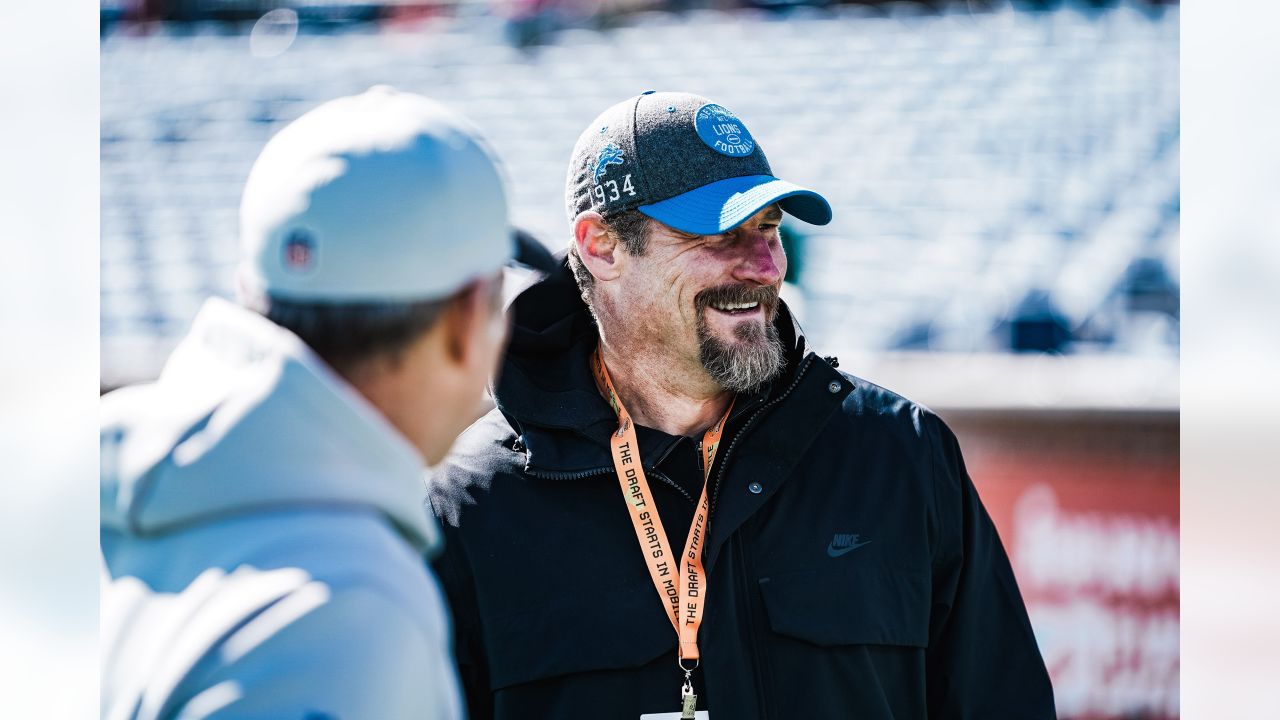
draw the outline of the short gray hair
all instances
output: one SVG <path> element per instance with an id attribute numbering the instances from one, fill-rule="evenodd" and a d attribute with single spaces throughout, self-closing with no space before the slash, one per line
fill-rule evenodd
<path id="1" fill-rule="evenodd" d="M 603 220 L 608 231 L 631 256 L 643 256 L 647 250 L 647 243 L 651 220 L 648 216 L 637 210 L 625 210 Z M 576 242 L 571 241 L 568 254 L 568 263 L 584 301 L 588 307 L 592 307 L 591 294 L 595 278 L 585 266 L 578 252 Z"/>

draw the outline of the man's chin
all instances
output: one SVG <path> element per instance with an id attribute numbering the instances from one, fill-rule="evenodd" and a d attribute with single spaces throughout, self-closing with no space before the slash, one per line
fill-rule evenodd
<path id="1" fill-rule="evenodd" d="M 782 345 L 774 328 L 761 322 L 742 321 L 725 333 L 714 332 L 707 328 L 700 341 L 701 362 L 710 376 L 727 389 L 737 392 L 749 392 L 777 376 L 782 368 L 784 357 Z"/>

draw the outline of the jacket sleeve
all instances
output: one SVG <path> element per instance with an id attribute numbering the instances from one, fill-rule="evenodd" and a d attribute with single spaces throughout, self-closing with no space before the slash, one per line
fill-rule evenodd
<path id="1" fill-rule="evenodd" d="M 930 619 L 930 639 L 926 663 L 929 718 L 940 720 L 979 718 L 1043 719 L 1056 717 L 1051 684 L 1008 558 L 996 530 L 967 473 L 956 437 L 938 417 L 926 412 L 925 425 L 932 447 L 936 529 L 933 553 L 933 601 Z"/>
<path id="2" fill-rule="evenodd" d="M 444 552 L 435 560 L 434 569 L 442 585 L 454 618 L 454 650 L 469 720 L 491 720 L 494 715 L 492 691 L 490 685 L 473 581 L 461 539 L 457 535 L 457 528 L 442 522 L 445 534 Z"/>
<path id="3" fill-rule="evenodd" d="M 453 720 L 462 716 L 456 681 L 450 662 L 443 615 L 438 628 L 427 628 L 407 610 L 380 593 L 362 588 L 340 590 L 327 597 L 327 585 L 312 583 L 243 624 L 206 657 L 206 662 L 173 698 L 182 700 L 152 718 L 206 718 L 213 720 Z"/>

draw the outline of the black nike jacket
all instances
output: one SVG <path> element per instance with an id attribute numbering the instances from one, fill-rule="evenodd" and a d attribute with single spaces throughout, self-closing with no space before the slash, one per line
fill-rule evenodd
<path id="1" fill-rule="evenodd" d="M 1010 720 L 1055 718 L 1051 685 L 1005 552 L 967 474 L 955 436 L 934 413 L 882 388 L 843 373 L 810 351 L 784 308 L 777 321 L 789 350 L 784 374 L 754 396 L 738 398 L 713 467 L 705 617 L 699 637 L 702 661 L 693 678 L 699 706 L 717 720 L 938 718 Z M 642 713 L 678 711 L 682 673 L 677 669 L 675 632 L 648 574 L 612 464 L 607 438 L 618 422 L 590 378 L 589 357 L 597 342 L 595 327 L 566 270 L 525 291 L 515 303 L 512 342 L 495 394 L 498 408 L 467 430 L 429 487 L 430 503 L 445 525 L 445 551 L 435 564 L 454 613 L 457 660 L 472 719 L 638 719 Z M 694 440 L 640 427 L 639 453 L 672 546 L 683 547 L 702 480 Z"/>

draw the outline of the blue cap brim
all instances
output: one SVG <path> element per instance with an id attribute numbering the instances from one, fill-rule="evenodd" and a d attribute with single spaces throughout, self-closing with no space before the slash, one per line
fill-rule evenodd
<path id="1" fill-rule="evenodd" d="M 639 210 L 646 215 L 675 229 L 689 234 L 708 235 L 723 233 L 739 225 L 769 204 L 779 203 L 784 212 L 810 224 L 825 225 L 832 219 L 832 210 L 827 200 L 815 192 L 768 175 L 757 175 L 731 178 L 715 182 L 657 203 L 639 206 Z"/>

